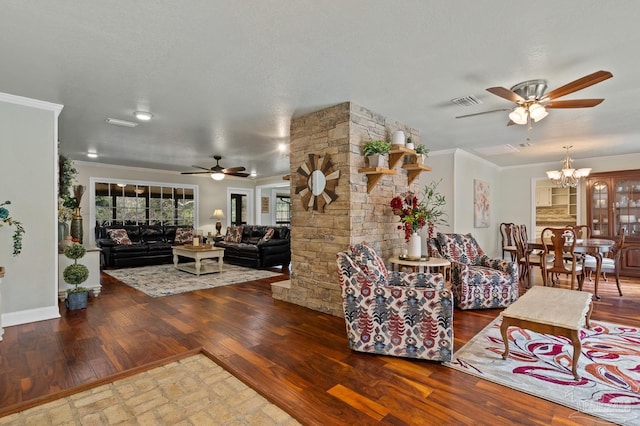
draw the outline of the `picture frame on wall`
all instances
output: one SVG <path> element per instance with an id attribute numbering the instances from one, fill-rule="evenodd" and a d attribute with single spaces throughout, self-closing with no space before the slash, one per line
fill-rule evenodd
<path id="1" fill-rule="evenodd" d="M 269 212 L 269 206 L 270 198 L 268 197 L 261 197 L 261 213 L 264 214 L 268 214 Z"/>
<path id="2" fill-rule="evenodd" d="M 486 228 L 490 226 L 490 185 L 486 182 L 474 178 L 474 228 Z"/>

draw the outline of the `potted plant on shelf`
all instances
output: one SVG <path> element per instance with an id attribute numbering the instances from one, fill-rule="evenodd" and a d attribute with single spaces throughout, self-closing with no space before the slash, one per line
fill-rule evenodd
<path id="1" fill-rule="evenodd" d="M 75 288 L 68 291 L 65 304 L 68 310 L 72 310 L 83 309 L 87 307 L 88 295 L 88 289 L 78 286 L 88 279 L 89 271 L 85 265 L 79 264 L 77 261 L 85 255 L 86 249 L 80 244 L 75 243 L 65 248 L 64 253 L 67 258 L 74 260 L 74 264 L 67 266 L 63 273 L 63 277 L 66 283 L 76 286 Z"/>
<path id="2" fill-rule="evenodd" d="M 373 140 L 368 142 L 364 145 L 362 149 L 362 153 L 366 158 L 370 167 L 386 167 L 385 161 L 389 152 L 391 148 L 391 143 L 381 140 Z"/>
<path id="3" fill-rule="evenodd" d="M 416 153 L 416 163 L 419 164 L 424 164 L 426 159 L 428 155 L 429 150 L 422 144 L 418 144 L 415 149 Z"/>
<path id="4" fill-rule="evenodd" d="M 414 144 L 411 136 L 408 136 L 406 140 L 406 147 L 409 149 L 414 149 Z"/>

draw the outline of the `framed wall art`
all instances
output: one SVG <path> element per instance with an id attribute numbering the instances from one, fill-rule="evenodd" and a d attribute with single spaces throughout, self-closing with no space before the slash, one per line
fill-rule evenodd
<path id="1" fill-rule="evenodd" d="M 474 179 L 474 228 L 486 228 L 490 226 L 490 188 L 489 184 L 478 179 Z"/>

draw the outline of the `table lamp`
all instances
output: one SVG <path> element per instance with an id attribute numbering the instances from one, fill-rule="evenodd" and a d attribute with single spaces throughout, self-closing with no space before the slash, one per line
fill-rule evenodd
<path id="1" fill-rule="evenodd" d="M 221 232 L 222 225 L 221 221 L 224 217 L 224 215 L 222 209 L 215 209 L 211 217 L 211 218 L 216 219 L 216 223 L 215 226 L 217 232 L 215 236 L 220 237 L 221 235 L 220 230 Z"/>

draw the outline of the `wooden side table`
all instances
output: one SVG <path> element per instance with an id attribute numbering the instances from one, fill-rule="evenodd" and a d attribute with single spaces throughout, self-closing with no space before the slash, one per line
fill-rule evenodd
<path id="1" fill-rule="evenodd" d="M 430 257 L 429 259 L 421 260 L 400 259 L 397 255 L 389 259 L 389 263 L 391 264 L 394 271 L 398 271 L 400 266 L 407 266 L 413 268 L 414 271 L 426 273 L 431 271 L 431 268 L 439 268 L 443 275 L 446 283 L 450 284 L 451 274 L 451 263 L 447 259 L 435 257 Z"/>

